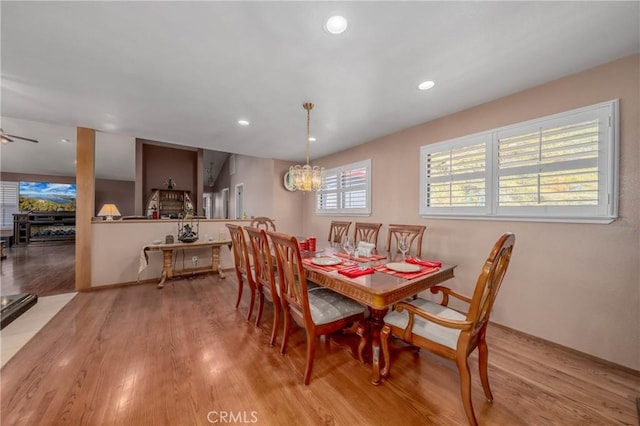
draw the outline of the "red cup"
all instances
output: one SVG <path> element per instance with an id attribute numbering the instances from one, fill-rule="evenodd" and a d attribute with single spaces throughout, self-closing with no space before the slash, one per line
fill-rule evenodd
<path id="1" fill-rule="evenodd" d="M 308 241 L 306 240 L 304 240 L 299 242 L 299 246 L 301 251 L 307 251 L 309 250 L 308 245 Z"/>
<path id="2" fill-rule="evenodd" d="M 307 241 L 308 243 L 308 250 L 314 252 L 316 251 L 316 238 L 314 237 L 309 237 Z"/>

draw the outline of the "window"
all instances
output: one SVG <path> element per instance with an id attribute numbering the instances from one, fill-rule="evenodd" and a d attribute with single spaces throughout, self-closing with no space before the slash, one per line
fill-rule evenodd
<path id="1" fill-rule="evenodd" d="M 369 215 L 371 212 L 371 159 L 360 162 L 332 169 L 326 171 L 325 188 L 317 192 L 316 205 L 316 214 L 322 214 L 345 215 Z"/>
<path id="2" fill-rule="evenodd" d="M 0 229 L 12 229 L 13 225 L 13 214 L 19 214 L 19 198 L 18 194 L 19 182 L 4 182 L 0 182 L 0 210 L 1 208 L 0 225 Z"/>
<path id="3" fill-rule="evenodd" d="M 617 217 L 617 176 L 618 154 L 617 131 L 617 101 L 612 101 L 466 137 L 421 147 L 421 214 L 425 216 L 462 217 L 489 217 L 528 220 L 611 222 Z"/>

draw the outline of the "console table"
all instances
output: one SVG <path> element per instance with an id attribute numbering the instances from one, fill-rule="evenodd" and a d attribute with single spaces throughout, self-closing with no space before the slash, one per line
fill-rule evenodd
<path id="1" fill-rule="evenodd" d="M 218 273 L 222 279 L 226 277 L 220 264 L 220 247 L 225 245 L 229 246 L 233 243 L 229 240 L 224 241 L 217 241 L 185 243 L 163 244 L 155 244 L 145 246 L 142 251 L 140 261 L 140 271 L 146 267 L 148 260 L 147 252 L 152 251 L 161 251 L 163 255 L 163 268 L 161 278 L 156 288 L 162 289 L 167 278 L 172 278 L 178 276 L 186 276 L 198 273 Z M 197 267 L 175 271 L 173 265 L 174 252 L 178 250 L 184 250 L 200 248 L 206 248 L 211 247 L 211 266 Z"/>

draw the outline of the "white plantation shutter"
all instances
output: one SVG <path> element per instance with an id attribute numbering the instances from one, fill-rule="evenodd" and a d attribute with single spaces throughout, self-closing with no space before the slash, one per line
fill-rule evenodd
<path id="1" fill-rule="evenodd" d="M 485 134 L 467 137 L 421 147 L 421 169 L 424 174 L 421 180 L 421 214 L 428 216 L 467 216 L 507 218 L 527 220 L 555 220 L 600 222 L 609 223 L 617 217 L 617 192 L 618 178 L 617 101 L 612 101 L 490 131 Z M 486 153 L 486 162 L 483 166 L 481 157 Z"/>
<path id="2" fill-rule="evenodd" d="M 325 177 L 325 189 L 321 191 L 318 191 L 317 204 L 316 210 L 321 210 L 325 212 L 336 212 L 338 208 L 338 189 L 339 173 L 334 170 L 326 172 Z"/>
<path id="3" fill-rule="evenodd" d="M 421 168 L 424 178 L 421 182 L 421 214 L 458 214 L 462 215 L 477 214 L 484 214 L 489 211 L 487 201 L 490 188 L 486 185 L 490 180 L 491 164 L 489 156 L 490 152 L 491 134 L 482 134 L 446 142 L 421 147 Z"/>
<path id="4" fill-rule="evenodd" d="M 610 196 L 606 176 L 610 126 L 610 111 L 608 105 L 544 120 L 528 125 L 497 132 L 497 202 L 496 211 L 498 215 L 564 217 L 597 217 L 607 213 Z"/>
<path id="5" fill-rule="evenodd" d="M 12 229 L 13 225 L 13 214 L 19 214 L 19 182 L 8 182 L 4 181 L 0 183 L 0 211 L 1 209 L 0 226 L 1 229 Z"/>
<path id="6" fill-rule="evenodd" d="M 371 160 L 365 160 L 365 161 L 344 166 L 326 171 L 325 187 L 317 193 L 316 214 L 322 214 L 351 215 L 368 215 L 371 211 L 371 186 L 370 182 L 371 178 Z"/>

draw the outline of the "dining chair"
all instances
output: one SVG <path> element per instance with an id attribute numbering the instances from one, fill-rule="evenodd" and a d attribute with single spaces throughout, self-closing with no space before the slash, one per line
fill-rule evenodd
<path id="1" fill-rule="evenodd" d="M 487 371 L 488 359 L 488 348 L 485 337 L 491 310 L 509 264 L 516 236 L 511 233 L 505 233 L 495 243 L 480 272 L 472 298 L 462 295 L 444 286 L 434 286 L 430 290 L 433 294 L 442 293 L 442 302 L 438 304 L 421 298 L 396 304 L 394 310 L 386 315 L 381 333 L 381 344 L 385 366 L 381 372 L 383 378 L 389 375 L 391 364 L 390 360 L 389 339 L 392 335 L 413 345 L 425 349 L 456 362 L 459 373 L 462 401 L 470 425 L 477 425 L 471 399 L 471 381 L 468 357 L 477 346 L 480 378 L 487 399 L 490 403 L 493 399 L 489 384 Z M 470 305 L 466 315 L 448 307 L 449 297 L 454 297 Z"/>
<path id="2" fill-rule="evenodd" d="M 331 334 L 355 322 L 364 322 L 365 307 L 348 298 L 323 287 L 308 291 L 306 276 L 303 266 L 297 239 L 293 236 L 277 232 L 267 231 L 273 245 L 276 259 L 278 274 L 278 281 L 284 316 L 284 331 L 281 346 L 281 354 L 285 353 L 290 332 L 292 319 L 305 330 L 307 343 L 304 384 L 309 385 L 314 362 L 316 342 L 318 336 Z"/>
<path id="3" fill-rule="evenodd" d="M 347 236 L 351 225 L 351 221 L 331 221 L 329 234 L 328 241 L 333 244 L 341 244 L 345 236 Z"/>
<path id="4" fill-rule="evenodd" d="M 255 300 L 256 286 L 254 278 L 245 237 L 242 227 L 238 225 L 226 223 L 226 226 L 229 230 L 232 248 L 235 269 L 238 281 L 238 294 L 235 307 L 238 308 L 242 297 L 245 278 L 250 289 L 250 300 L 249 309 L 247 317 L 247 321 L 251 320 L 252 313 Z"/>
<path id="5" fill-rule="evenodd" d="M 414 252 L 416 257 L 421 257 L 422 241 L 426 226 L 418 225 L 409 225 L 391 224 L 388 226 L 387 243 L 387 250 L 391 256 L 393 252 L 396 254 L 400 252 L 398 245 L 401 238 L 407 238 L 409 245 L 408 253 Z M 395 247 L 395 251 L 391 250 Z"/>
<path id="6" fill-rule="evenodd" d="M 274 309 L 274 318 L 272 332 L 269 345 L 274 346 L 279 327 L 281 314 L 281 304 L 274 272 L 273 257 L 270 248 L 267 234 L 264 229 L 252 227 L 245 227 L 250 243 L 254 272 L 254 281 L 256 285 L 258 298 L 258 311 L 255 323 L 258 327 L 262 317 L 265 295 L 268 300 L 272 302 Z"/>
<path id="7" fill-rule="evenodd" d="M 370 243 L 374 244 L 377 249 L 377 243 L 379 231 L 383 223 L 375 223 L 355 222 L 354 235 L 354 243 L 357 244 L 361 241 Z"/>
<path id="8" fill-rule="evenodd" d="M 252 219 L 250 226 L 250 227 L 263 229 L 268 230 L 276 231 L 276 227 L 274 222 L 272 218 L 267 217 L 259 216 L 261 217 L 256 217 Z"/>

